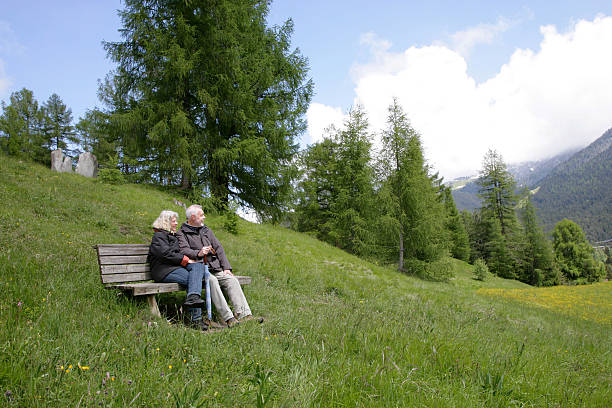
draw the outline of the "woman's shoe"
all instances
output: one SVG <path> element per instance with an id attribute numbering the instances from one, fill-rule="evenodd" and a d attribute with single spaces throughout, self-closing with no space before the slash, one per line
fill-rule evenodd
<path id="1" fill-rule="evenodd" d="M 201 308 L 206 307 L 206 303 L 199 294 L 191 294 L 189 295 L 188 295 L 184 303 L 183 302 L 183 307 L 188 308 Z"/>

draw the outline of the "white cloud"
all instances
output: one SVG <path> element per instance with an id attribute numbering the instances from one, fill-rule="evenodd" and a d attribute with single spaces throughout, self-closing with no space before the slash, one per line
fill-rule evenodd
<path id="1" fill-rule="evenodd" d="M 308 137 L 306 143 L 311 144 L 321 141 L 326 133 L 326 129 L 332 126 L 340 128 L 344 122 L 345 116 L 342 112 L 341 108 L 328 106 L 318 103 L 312 103 L 309 107 L 306 115 L 308 124 Z"/>
<path id="2" fill-rule="evenodd" d="M 541 27 L 542 38 L 539 51 L 517 50 L 495 76 L 480 85 L 468 75 L 466 59 L 456 51 L 444 45 L 412 47 L 400 53 L 389 52 L 389 44 L 370 34 L 368 46 L 373 47 L 372 62 L 353 67 L 352 74 L 355 85 L 355 100 L 364 106 L 373 129 L 379 130 L 385 127 L 386 110 L 393 97 L 398 98 L 416 130 L 421 133 L 426 155 L 433 167 L 447 178 L 477 173 L 483 156 L 489 146 L 499 151 L 507 163 L 546 158 L 570 148 L 587 145 L 612 126 L 612 81 L 609 76 L 612 63 L 612 17 L 599 16 L 592 21 L 579 21 L 566 33 L 560 33 L 552 26 Z M 331 112 L 341 113 L 339 109 L 318 105 L 309 112 L 308 121 L 322 129 Z"/>
<path id="3" fill-rule="evenodd" d="M 480 24 L 462 31 L 459 31 L 451 35 L 452 48 L 461 55 L 465 57 L 469 56 L 469 54 L 472 48 L 479 44 L 491 44 L 498 35 L 504 32 L 513 26 L 514 23 L 502 18 L 499 18 L 496 24 Z"/>

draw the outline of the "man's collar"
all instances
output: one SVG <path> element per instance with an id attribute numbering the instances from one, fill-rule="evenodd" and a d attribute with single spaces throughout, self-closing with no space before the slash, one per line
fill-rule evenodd
<path id="1" fill-rule="evenodd" d="M 202 228 L 205 226 L 193 226 L 185 222 L 181 227 L 182 230 L 197 232 Z"/>

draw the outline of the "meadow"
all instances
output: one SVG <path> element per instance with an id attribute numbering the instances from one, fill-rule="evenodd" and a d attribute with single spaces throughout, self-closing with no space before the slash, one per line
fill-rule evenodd
<path id="1" fill-rule="evenodd" d="M 399 273 L 389 266 L 366 262 L 303 234 L 272 225 L 258 225 L 240 221 L 237 236 L 224 230 L 222 217 L 211 215 L 205 219 L 224 245 L 236 273 L 250 275 L 254 282 L 244 290 L 253 311 L 267 320 L 261 325 L 254 322 L 206 335 L 185 327 L 177 310 L 184 293 L 159 295 L 163 318 L 152 318 L 145 302 L 102 287 L 93 246 L 98 243 L 150 243 L 152 222 L 162 209 L 181 210 L 172 201 L 177 195 L 150 187 L 131 185 L 108 185 L 73 174 L 58 174 L 39 166 L 0 155 L 0 393 L 0 405 L 9 407 L 102 406 L 242 407 L 247 406 L 294 407 L 608 407 L 612 405 L 612 328 L 610 317 L 610 283 L 574 288 L 535 289 L 519 282 L 494 278 L 484 282 L 473 279 L 471 265 L 455 260 L 456 277 L 447 283 L 430 282 Z"/>

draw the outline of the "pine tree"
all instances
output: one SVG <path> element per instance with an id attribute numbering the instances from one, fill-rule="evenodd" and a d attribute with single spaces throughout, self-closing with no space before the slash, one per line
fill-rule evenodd
<path id="1" fill-rule="evenodd" d="M 62 149 L 68 155 L 74 154 L 74 148 L 78 140 L 75 136 L 72 124 L 72 111 L 66 106 L 58 95 L 53 93 L 46 102 L 42 105 L 43 117 L 43 132 L 45 136 L 45 147 L 51 150 Z M 67 142 L 72 143 L 71 148 L 69 148 Z"/>
<path id="2" fill-rule="evenodd" d="M 554 258 L 551 245 L 545 236 L 538 224 L 535 209 L 529 196 L 526 201 L 525 207 L 522 212 L 522 220 L 524 228 L 526 246 L 524 253 L 524 268 L 520 280 L 527 283 L 537 286 L 552 286 L 560 283 L 559 278 L 558 271 L 554 262 Z"/>
<path id="3" fill-rule="evenodd" d="M 480 189 L 480 194 L 483 204 L 483 209 L 498 220 L 501 230 L 501 234 L 505 235 L 517 225 L 516 218 L 514 209 L 517 202 L 517 198 L 514 192 L 516 184 L 512 176 L 508 171 L 506 166 L 500 154 L 490 148 L 484 158 L 483 165 L 478 182 Z"/>
<path id="4" fill-rule="evenodd" d="M 582 283 L 598 281 L 605 276 L 605 268 L 603 263 L 596 261 L 594 257 L 594 251 L 587 241 L 584 233 L 578 224 L 568 219 L 565 219 L 557 223 L 553 231 L 553 247 L 556 261 L 565 279 Z"/>
<path id="5" fill-rule="evenodd" d="M 30 90 L 24 88 L 19 91 L 12 93 L 10 97 L 10 103 L 7 105 L 2 101 L 2 114 L 0 117 L 0 145 L 7 154 L 30 159 L 39 162 L 47 164 L 50 162 L 49 150 L 45 145 L 45 141 L 42 132 L 42 126 L 43 116 L 42 111 Z"/>
<path id="6" fill-rule="evenodd" d="M 86 151 L 88 151 L 95 155 L 98 161 L 99 165 L 103 168 L 107 166 L 112 162 L 118 162 L 117 154 L 118 150 L 116 139 L 113 134 L 110 127 L 109 115 L 97 109 L 93 109 L 87 111 L 83 117 L 81 117 L 75 127 L 79 145 Z"/>
<path id="7" fill-rule="evenodd" d="M 486 262 L 491 272 L 501 277 L 509 279 L 514 279 L 518 278 L 506 238 L 502 233 L 501 226 L 498 219 L 494 217 L 485 218 L 485 226 L 487 239 L 485 245 Z"/>
<path id="8" fill-rule="evenodd" d="M 398 100 L 394 99 L 388 110 L 387 129 L 383 132 L 381 158 L 379 165 L 381 180 L 381 188 L 379 194 L 381 205 L 384 209 L 387 222 L 380 226 L 386 226 L 388 230 L 382 230 L 381 242 L 389 242 L 390 232 L 397 231 L 396 240 L 397 244 L 398 270 L 404 270 L 404 261 L 409 260 L 411 269 L 423 269 L 426 263 L 439 260 L 446 252 L 447 242 L 447 234 L 444 225 L 445 211 L 437 193 L 438 189 L 429 174 L 429 169 L 424 159 L 419 135 L 411 126 L 407 117 L 399 105 Z"/>
<path id="9" fill-rule="evenodd" d="M 369 125 L 364 111 L 361 106 L 357 106 L 350 110 L 344 125 L 344 129 L 336 134 L 335 141 L 338 147 L 336 159 L 337 163 L 336 181 L 334 187 L 337 194 L 336 199 L 331 208 L 333 215 L 333 232 L 338 246 L 356 254 L 364 255 L 368 252 L 372 238 L 370 224 L 372 216 L 372 206 L 374 171 L 371 164 L 371 137 L 368 129 Z"/>
<path id="10" fill-rule="evenodd" d="M 330 136 L 321 142 L 309 147 L 302 157 L 304 176 L 298 186 L 300 193 L 296 211 L 298 215 L 298 229 L 302 231 L 315 231 L 319 238 L 355 254 L 365 255 L 369 252 L 372 244 L 371 224 L 373 209 L 373 182 L 374 174 L 370 158 L 371 143 L 367 119 L 362 107 L 357 106 L 350 111 L 342 129 L 330 128 Z"/>
<path id="11" fill-rule="evenodd" d="M 515 279 L 519 277 L 518 271 L 523 269 L 523 250 L 525 245 L 515 212 L 517 197 L 515 193 L 515 183 L 500 154 L 490 149 L 485 155 L 482 168 L 478 182 L 480 186 L 480 196 L 482 200 L 482 206 L 479 211 L 481 219 L 484 245 L 484 258 L 491 271 L 505 278 Z"/>
<path id="12" fill-rule="evenodd" d="M 310 146 L 301 154 L 299 162 L 302 170 L 302 177 L 297 187 L 296 222 L 295 228 L 299 231 L 315 233 L 318 238 L 332 244 L 336 244 L 330 234 L 332 230 L 333 218 L 332 207 L 337 199 L 336 180 L 337 168 L 339 164 L 337 159 L 338 151 L 338 146 L 329 136 L 321 141 Z"/>
<path id="13" fill-rule="evenodd" d="M 290 20 L 280 27 L 268 28 L 266 24 L 269 2 L 213 0 L 125 0 L 125 9 L 121 11 L 123 41 L 105 44 L 109 57 L 118 64 L 117 69 L 101 87 L 104 99 L 112 104 L 113 121 L 128 140 L 121 140 L 122 154 L 133 160 L 131 164 L 146 178 L 188 189 L 195 185 L 200 191 L 208 191 L 224 206 L 233 198 L 252 207 L 264 218 L 278 219 L 291 192 L 291 181 L 296 175 L 292 160 L 298 149 L 296 138 L 305 128 L 304 116 L 312 93 L 312 82 L 306 78 L 308 68 L 306 59 L 289 46 L 294 23 Z"/>
<path id="14" fill-rule="evenodd" d="M 446 226 L 450 233 L 451 245 L 450 250 L 451 254 L 454 258 L 466 261 L 470 260 L 470 244 L 468 234 L 465 227 L 463 218 L 458 212 L 453 199 L 450 187 L 443 187 L 442 192 L 442 196 L 444 200 L 447 216 Z"/>

